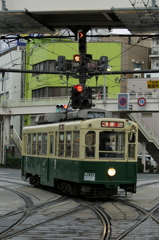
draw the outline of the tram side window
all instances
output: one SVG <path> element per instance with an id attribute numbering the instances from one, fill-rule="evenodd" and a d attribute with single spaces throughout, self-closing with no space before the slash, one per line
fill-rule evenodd
<path id="1" fill-rule="evenodd" d="M 53 156 L 54 152 L 54 135 L 50 135 L 50 154 L 52 154 Z"/>
<path id="2" fill-rule="evenodd" d="M 59 132 L 59 139 L 58 152 L 58 156 L 64 156 L 64 132 Z"/>
<path id="3" fill-rule="evenodd" d="M 128 158 L 130 159 L 134 159 L 135 157 L 135 149 L 136 135 L 132 132 L 131 131 L 128 135 Z"/>
<path id="4" fill-rule="evenodd" d="M 72 136 L 70 131 L 68 132 L 66 132 L 66 157 L 71 157 L 71 144 Z"/>
<path id="5" fill-rule="evenodd" d="M 95 147 L 96 139 L 96 135 L 94 131 L 90 131 L 86 133 L 85 140 L 85 146 L 86 144 L 85 149 L 85 157 L 87 158 L 91 157 L 95 157 Z"/>
<path id="6" fill-rule="evenodd" d="M 31 134 L 28 134 L 27 148 L 27 154 L 31 154 Z"/>
<path id="7" fill-rule="evenodd" d="M 42 154 L 45 155 L 47 154 L 47 133 L 42 133 Z"/>
<path id="8" fill-rule="evenodd" d="M 73 134 L 73 157 L 75 158 L 79 158 L 79 148 L 80 136 L 80 132 L 78 131 L 74 131 Z"/>
<path id="9" fill-rule="evenodd" d="M 32 155 L 36 155 L 36 133 L 33 133 L 32 136 Z"/>
<path id="10" fill-rule="evenodd" d="M 42 154 L 42 134 L 40 133 L 38 133 L 38 135 L 37 139 L 38 137 L 37 142 L 37 154 L 40 155 Z"/>

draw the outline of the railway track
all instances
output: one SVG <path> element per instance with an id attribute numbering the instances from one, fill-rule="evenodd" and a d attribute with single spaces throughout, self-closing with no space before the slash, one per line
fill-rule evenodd
<path id="1" fill-rule="evenodd" d="M 159 223 L 159 208 L 157 190 L 153 195 L 150 201 L 145 205 L 143 193 L 149 191 L 153 188 L 158 187 L 157 183 L 143 184 L 139 187 L 137 193 L 131 198 L 125 198 L 120 196 L 107 200 L 91 202 L 85 199 L 72 198 L 65 196 L 61 196 L 41 189 L 37 189 L 25 184 L 21 183 L 16 184 L 16 179 L 13 184 L 12 179 L 6 179 L 5 184 L 9 186 L 1 186 L 1 191 L 9 191 L 13 194 L 17 194 L 23 203 L 20 207 L 14 210 L 0 216 L 0 222 L 8 223 L 5 229 L 1 227 L 0 239 L 21 239 L 29 239 L 33 240 L 40 239 L 67 239 L 71 240 L 92 239 L 92 240 L 135 239 L 139 240 L 143 238 L 144 231 L 145 233 L 145 239 L 151 239 L 152 235 L 152 226 L 156 226 L 153 229 L 153 236 L 154 238 L 159 235 L 158 227 Z M 43 200 L 45 194 L 50 194 Z M 4 226 L 1 223 L 0 226 Z"/>
<path id="2" fill-rule="evenodd" d="M 147 220 L 148 218 L 152 218 L 159 226 L 159 222 L 158 218 L 156 218 L 153 214 L 157 211 L 159 210 L 159 204 L 158 204 L 149 211 L 147 211 L 141 207 L 140 207 L 137 205 L 118 198 L 119 199 L 115 199 L 117 201 L 124 204 L 124 205 L 129 206 L 133 208 L 140 213 L 140 215 L 137 220 L 133 222 L 135 223 L 131 226 L 116 238 L 116 240 L 120 240 L 125 238 L 127 235 L 127 237 L 133 234 L 131 234 L 136 228 L 137 232 L 141 224 Z M 150 227 L 150 231 L 149 234 L 151 234 L 152 229 Z M 114 198 L 112 198 L 113 199 L 114 201 Z"/>
<path id="3" fill-rule="evenodd" d="M 27 238 L 32 239 L 39 239 L 41 235 L 42 237 L 46 231 L 50 238 L 47 239 L 64 239 L 67 235 L 69 239 L 81 239 L 81 235 L 86 239 L 93 239 L 102 240 L 109 239 L 110 229 L 109 219 L 107 217 L 96 203 L 92 203 L 79 199 L 72 199 L 68 197 L 63 197 L 59 196 L 59 198 L 51 201 L 46 201 L 41 204 L 35 205 L 31 199 L 36 197 L 36 192 L 29 197 L 23 193 L 21 193 L 21 190 L 15 190 L 15 182 L 14 184 L 14 190 L 9 187 L 0 187 L 5 191 L 9 191 L 14 194 L 17 194 L 21 198 L 24 203 L 21 207 L 10 212 L 6 214 L 0 216 L 0 220 L 2 220 L 5 222 L 10 222 L 1 231 L 0 235 L 0 239 L 17 239 L 15 238 L 23 239 Z M 11 182 L 7 179 L 7 182 L 10 186 Z M 35 234 L 39 237 L 36 238 Z M 27 192 L 27 189 L 24 190 Z M 18 186 L 19 189 L 19 183 Z"/>

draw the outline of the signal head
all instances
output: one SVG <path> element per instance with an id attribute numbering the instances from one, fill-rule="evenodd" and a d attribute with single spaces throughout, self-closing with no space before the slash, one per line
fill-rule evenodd
<path id="1" fill-rule="evenodd" d="M 63 105 L 63 108 L 66 109 L 68 108 L 68 105 Z"/>
<path id="2" fill-rule="evenodd" d="M 68 107 L 68 105 L 64 104 L 66 105 L 56 105 L 56 112 L 58 113 L 65 112 L 65 111 Z"/>

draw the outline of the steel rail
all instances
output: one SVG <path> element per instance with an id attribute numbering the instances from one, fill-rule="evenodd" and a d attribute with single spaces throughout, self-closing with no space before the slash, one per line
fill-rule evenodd
<path id="1" fill-rule="evenodd" d="M 102 235 L 100 240 L 108 240 L 110 237 L 111 232 L 110 223 L 108 218 L 99 207 L 95 206 L 90 206 L 90 207 L 100 218 L 102 222 L 103 226 L 103 230 Z"/>
<path id="2" fill-rule="evenodd" d="M 33 206 L 33 204 L 31 200 L 32 199 L 30 199 L 21 193 L 18 192 L 18 191 L 5 187 L 0 186 L 0 188 L 1 188 L 8 191 L 13 192 L 13 193 L 18 195 L 19 196 L 23 199 L 25 203 L 27 208 L 22 212 L 24 213 L 22 217 L 14 223 L 13 224 L 12 226 L 11 226 L 7 229 L 0 233 L 0 239 L 4 239 L 3 236 L 9 232 L 10 232 L 10 230 L 21 224 L 29 215 L 31 210 Z"/>

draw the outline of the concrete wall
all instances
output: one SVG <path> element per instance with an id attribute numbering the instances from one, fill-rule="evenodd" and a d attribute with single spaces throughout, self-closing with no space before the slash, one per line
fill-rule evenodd
<path id="1" fill-rule="evenodd" d="M 121 0 L 123 1 L 114 0 L 108 1 L 110 0 L 100 0 L 96 1 L 88 0 L 61 0 L 62 1 L 56 0 L 26 0 L 6 0 L 6 6 L 8 10 L 24 10 L 24 8 L 28 9 L 30 11 L 63 11 L 88 10 L 92 10 L 111 9 L 112 7 L 119 8 L 128 8 L 132 7 L 132 6 L 129 0 Z M 140 0 L 136 0 L 138 1 L 132 1 L 132 3 L 136 2 L 134 7 L 144 7 L 144 3 Z M 148 6 L 152 6 L 152 1 L 145 1 L 148 2 Z M 159 6 L 159 0 L 156 0 L 156 2 Z"/>

